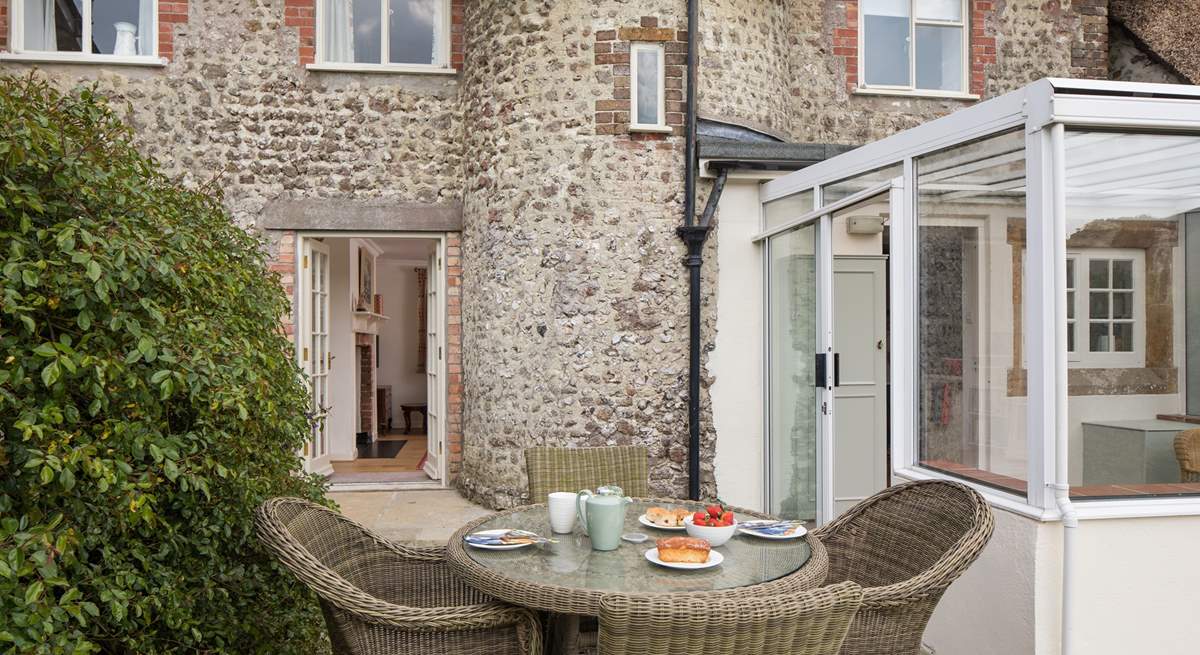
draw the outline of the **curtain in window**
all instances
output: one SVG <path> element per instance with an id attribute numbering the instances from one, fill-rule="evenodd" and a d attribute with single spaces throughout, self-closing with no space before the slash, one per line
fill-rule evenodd
<path id="1" fill-rule="evenodd" d="M 25 50 L 52 51 L 57 50 L 54 0 L 26 0 L 25 7 L 25 15 L 24 46 Z"/>
<path id="2" fill-rule="evenodd" d="M 440 0 L 435 0 L 431 3 L 433 7 L 433 19 L 432 23 L 433 29 L 431 62 L 435 65 L 442 63 L 440 60 L 440 52 L 441 46 L 440 42 L 442 35 L 443 7 L 445 3 Z"/>
<path id="3" fill-rule="evenodd" d="M 137 39 L 137 54 L 146 56 L 153 55 L 154 48 L 153 27 L 153 0 L 139 0 L 139 9 Z"/>
<path id="4" fill-rule="evenodd" d="M 355 62 L 354 49 L 354 37 L 353 0 L 326 0 L 324 35 L 324 57 L 327 61 L 340 62 Z"/>

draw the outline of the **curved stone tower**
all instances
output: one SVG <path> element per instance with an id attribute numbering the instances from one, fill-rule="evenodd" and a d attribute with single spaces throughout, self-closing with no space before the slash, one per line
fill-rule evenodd
<path id="1" fill-rule="evenodd" d="M 543 0 L 484 0 L 468 3 L 463 108 L 466 133 L 462 296 L 464 437 L 463 468 L 458 484 L 473 498 L 495 507 L 517 504 L 525 493 L 523 449 L 530 446 L 640 444 L 649 447 L 651 487 L 657 494 L 686 495 L 688 299 L 682 244 L 674 231 L 681 222 L 683 183 L 683 130 L 670 134 L 627 134 L 628 114 L 615 109 L 628 94 L 628 47 L 631 36 L 665 39 L 669 79 L 674 65 L 682 72 L 686 20 L 683 2 L 554 2 Z M 668 114 L 682 112 L 682 84 L 668 98 Z M 711 448 L 706 449 L 707 493 L 712 494 Z"/>

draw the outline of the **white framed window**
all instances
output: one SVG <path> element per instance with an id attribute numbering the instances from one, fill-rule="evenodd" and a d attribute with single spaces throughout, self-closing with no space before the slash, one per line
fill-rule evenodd
<path id="1" fill-rule="evenodd" d="M 634 131 L 670 131 L 666 124 L 665 99 L 665 55 L 662 45 L 646 43 L 633 43 L 630 48 L 630 129 Z"/>
<path id="2" fill-rule="evenodd" d="M 308 68 L 344 71 L 454 73 L 450 66 L 450 0 L 317 0 L 316 27 L 316 62 Z"/>
<path id="3" fill-rule="evenodd" d="M 11 53 L 5 53 L 2 58 L 46 61 L 111 63 L 160 65 L 164 62 L 157 55 L 158 3 L 154 0 L 11 0 Z"/>
<path id="4" fill-rule="evenodd" d="M 859 71 L 860 88 L 869 91 L 941 95 L 968 95 L 969 0 L 863 0 L 860 4 L 859 37 Z"/>
<path id="5" fill-rule="evenodd" d="M 1067 325 L 1068 361 L 1073 368 L 1132 368 L 1145 366 L 1145 252 L 1139 249 L 1085 249 L 1067 253 Z"/>

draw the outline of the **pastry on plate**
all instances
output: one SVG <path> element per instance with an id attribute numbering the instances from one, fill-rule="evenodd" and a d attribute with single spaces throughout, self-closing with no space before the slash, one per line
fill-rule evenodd
<path id="1" fill-rule="evenodd" d="M 708 541 L 704 539 L 689 537 L 673 537 L 666 539 L 658 539 L 656 543 L 659 559 L 664 562 L 681 563 L 707 563 L 711 547 Z"/>
<path id="2" fill-rule="evenodd" d="M 684 518 L 690 514 L 689 510 L 682 508 L 673 508 L 651 507 L 646 512 L 646 519 L 654 525 L 665 527 L 682 527 Z"/>

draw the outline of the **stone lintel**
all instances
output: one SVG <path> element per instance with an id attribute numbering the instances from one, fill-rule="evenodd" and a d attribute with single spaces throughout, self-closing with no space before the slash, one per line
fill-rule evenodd
<path id="1" fill-rule="evenodd" d="M 423 203 L 401 202 L 378 199 L 282 198 L 271 201 L 264 207 L 258 222 L 260 228 L 270 230 L 336 230 L 442 232 L 457 232 L 462 230 L 462 203 Z"/>

